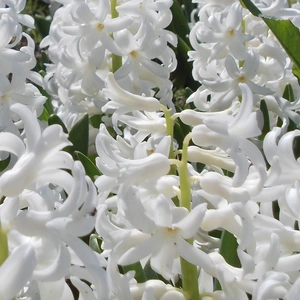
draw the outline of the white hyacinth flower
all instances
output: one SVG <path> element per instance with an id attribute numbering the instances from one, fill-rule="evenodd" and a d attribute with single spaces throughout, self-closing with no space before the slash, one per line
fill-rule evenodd
<path id="1" fill-rule="evenodd" d="M 17 295 L 23 287 L 29 281 L 34 270 L 36 266 L 36 260 L 34 248 L 30 243 L 26 243 L 21 245 L 14 249 L 11 254 L 4 262 L 0 267 L 0 278 L 1 282 L 0 289 L 0 299 L 7 300 L 11 299 Z"/>
<path id="2" fill-rule="evenodd" d="M 119 194 L 121 198 L 123 210 L 127 219 L 131 224 L 135 228 L 141 233 L 141 242 L 136 245 L 134 241 L 130 242 L 131 236 L 125 237 L 125 243 L 130 243 L 131 247 L 123 254 L 119 260 L 119 264 L 124 265 L 129 265 L 146 257 L 150 257 L 150 262 L 153 269 L 162 275 L 165 279 L 173 279 L 174 275 L 173 267 L 175 259 L 180 256 L 191 263 L 201 267 L 210 274 L 214 274 L 215 270 L 213 265 L 207 254 L 196 248 L 184 240 L 194 237 L 202 221 L 206 211 L 206 205 L 202 204 L 197 206 L 189 213 L 186 208 L 171 206 L 169 201 L 163 196 L 159 196 L 156 202 L 155 208 L 151 215 L 145 208 L 139 199 L 138 189 L 134 187 L 128 187 L 122 186 Z"/>
<path id="3" fill-rule="evenodd" d="M 42 132 L 36 118 L 33 115 L 26 107 L 20 104 L 15 104 L 11 106 L 11 111 L 19 115 L 24 123 L 26 135 L 25 146 L 19 138 L 12 134 L 8 133 L 0 133 L 1 145 L 1 150 L 9 152 L 17 156 L 18 160 L 11 170 L 6 171 L 0 178 L 0 190 L 3 196 L 18 196 L 25 188 L 30 189 L 33 182 L 51 182 L 56 183 L 66 172 L 60 169 L 71 169 L 73 164 L 73 160 L 70 154 L 60 151 L 66 146 L 72 144 L 67 140 L 67 135 L 62 132 L 62 127 L 58 125 L 54 125 L 47 128 Z"/>

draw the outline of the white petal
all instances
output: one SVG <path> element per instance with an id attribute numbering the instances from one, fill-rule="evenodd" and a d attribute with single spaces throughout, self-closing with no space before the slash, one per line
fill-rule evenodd
<path id="1" fill-rule="evenodd" d="M 171 238 L 170 240 L 162 237 L 160 241 L 161 246 L 157 249 L 156 253 L 153 253 L 151 257 L 151 265 L 152 269 L 162 275 L 165 279 L 169 280 L 174 279 L 173 267 L 174 259 L 176 258 L 177 250 Z"/>
<path id="2" fill-rule="evenodd" d="M 137 160 L 133 160 L 126 162 L 119 163 L 118 165 L 120 169 L 120 175 L 118 179 L 120 183 L 132 184 L 136 183 L 140 183 L 146 180 L 158 178 L 167 174 L 168 174 L 170 168 L 170 164 L 168 158 L 163 155 L 159 153 L 154 153 L 149 156 L 145 158 Z"/>
<path id="3" fill-rule="evenodd" d="M 287 300 L 293 300 L 298 298 L 300 293 L 300 278 L 298 278 L 292 286 L 288 293 L 287 298 Z"/>
<path id="4" fill-rule="evenodd" d="M 26 133 L 27 144 L 27 148 L 29 152 L 33 151 L 33 148 L 38 141 L 41 135 L 41 130 L 37 120 L 29 109 L 23 105 L 17 103 L 15 104 L 14 104 L 10 107 L 11 111 L 12 111 L 17 114 L 21 117 L 23 122 L 24 122 L 24 126 Z"/>
<path id="5" fill-rule="evenodd" d="M 215 267 L 209 255 L 198 249 L 187 242 L 183 239 L 182 238 L 178 238 L 176 242 L 177 242 L 177 249 L 180 256 L 192 264 L 204 269 L 205 272 L 215 277 L 216 271 Z"/>
<path id="6" fill-rule="evenodd" d="M 156 111 L 160 109 L 160 104 L 158 100 L 152 97 L 146 97 L 133 94 L 126 91 L 121 88 L 117 83 L 114 78 L 114 77 L 113 73 L 109 73 L 107 79 L 107 88 L 102 90 L 104 91 L 104 92 L 111 100 L 126 106 L 131 107 L 138 110 L 152 111 Z"/>
<path id="7" fill-rule="evenodd" d="M 47 268 L 35 270 L 33 273 L 32 279 L 40 281 L 54 281 L 58 280 L 66 275 L 71 264 L 71 259 L 70 254 L 68 250 L 65 245 L 61 245 L 58 250 L 57 256 L 56 256 L 55 260 L 51 261 Z"/>
<path id="8" fill-rule="evenodd" d="M 21 139 L 19 138 L 15 135 L 11 133 L 7 132 L 1 132 L 0 135 L 0 147 L 1 151 L 6 151 L 11 153 L 19 157 L 25 152 L 25 147 Z"/>
<path id="9" fill-rule="evenodd" d="M 236 2 L 231 6 L 227 16 L 226 19 L 226 26 L 230 28 L 238 29 L 241 25 L 242 21 L 242 8 L 239 2 Z"/>
<path id="10" fill-rule="evenodd" d="M 250 87 L 251 91 L 255 94 L 264 95 L 270 95 L 274 94 L 274 91 L 270 89 L 257 84 L 249 80 L 246 80 L 246 84 Z"/>
<path id="11" fill-rule="evenodd" d="M 170 228 L 172 228 L 172 216 L 171 209 L 168 202 L 164 196 L 160 194 L 156 201 L 156 204 L 154 212 L 154 216 L 155 224 L 158 226 Z"/>
<path id="12" fill-rule="evenodd" d="M 40 299 L 46 300 L 61 299 L 68 299 L 73 300 L 73 295 L 68 285 L 65 281 L 65 278 L 60 278 L 62 279 L 52 282 L 47 282 L 39 281 L 38 284 L 39 289 L 40 293 Z"/>
<path id="13" fill-rule="evenodd" d="M 149 217 L 147 212 L 141 202 L 140 198 L 139 189 L 134 186 L 128 186 L 122 185 L 118 193 L 119 196 L 122 202 L 122 206 L 124 210 L 127 220 L 138 230 L 145 233 L 152 233 L 155 227 L 153 220 Z"/>
<path id="14" fill-rule="evenodd" d="M 202 83 L 204 87 L 211 91 L 216 92 L 226 92 L 233 88 L 234 82 L 230 79 L 226 80 L 214 80 L 216 81 L 210 80 L 203 80 Z"/>
<path id="15" fill-rule="evenodd" d="M 188 161 L 193 162 L 199 162 L 212 166 L 216 166 L 234 173 L 236 166 L 233 160 L 231 159 L 227 153 L 221 150 L 209 150 L 194 146 L 189 146 L 188 149 Z"/>
<path id="16" fill-rule="evenodd" d="M 98 300 L 104 300 L 109 299 L 109 286 L 106 274 L 103 268 L 99 266 L 99 261 L 96 254 L 90 247 L 77 237 L 65 234 L 63 226 L 55 226 L 58 224 L 51 224 L 51 222 L 47 222 L 47 227 L 51 228 L 57 235 L 60 238 L 71 248 L 72 248 L 78 257 L 82 262 L 93 277 L 93 283 L 95 287 L 98 292 Z"/>
<path id="17" fill-rule="evenodd" d="M 145 241 L 133 247 L 124 254 L 121 257 L 118 262 L 118 264 L 123 265 L 129 265 L 141 260 L 143 258 L 147 257 L 161 247 L 160 241 L 161 241 L 160 237 L 158 235 L 154 235 Z"/>
<path id="18" fill-rule="evenodd" d="M 70 279 L 72 283 L 79 291 L 80 295 L 80 299 L 87 300 L 96 300 L 96 298 L 90 286 L 84 282 L 79 279 L 79 278 L 72 276 L 71 275 Z"/>
<path id="19" fill-rule="evenodd" d="M 234 56 L 228 55 L 225 60 L 225 65 L 228 75 L 232 78 L 236 78 L 240 77 L 240 71 L 238 67 L 237 68 L 236 60 L 232 57 Z"/>
<path id="20" fill-rule="evenodd" d="M 247 51 L 244 45 L 241 40 L 233 39 L 229 45 L 229 50 L 232 55 L 237 59 L 241 61 L 245 60 L 247 56 Z"/>
<path id="21" fill-rule="evenodd" d="M 249 80 L 250 79 L 254 78 L 258 71 L 259 65 L 259 57 L 257 53 L 252 50 L 251 49 L 248 53 L 247 57 L 242 68 L 243 72 L 246 76 Z"/>
<path id="22" fill-rule="evenodd" d="M 27 15 L 18 14 L 18 19 L 20 23 L 26 26 L 31 28 L 35 28 L 34 24 L 34 20 L 31 16 Z"/>
<path id="23" fill-rule="evenodd" d="M 199 228 L 205 215 L 206 211 L 207 204 L 203 202 L 203 204 L 198 205 L 192 209 L 190 213 L 183 219 L 174 225 L 174 227 L 176 227 L 180 229 L 181 236 L 185 239 L 191 238 L 195 235 Z"/>
<path id="24" fill-rule="evenodd" d="M 120 48 L 124 49 L 126 55 L 130 54 L 137 46 L 136 45 L 136 40 L 133 35 L 129 30 L 125 29 L 124 29 L 114 33 L 114 37 Z"/>
<path id="25" fill-rule="evenodd" d="M 10 299 L 14 298 L 25 284 L 29 281 L 34 270 L 36 265 L 36 258 L 34 249 L 32 245 L 25 243 L 27 244 L 22 244 L 13 250 L 13 251 L 0 267 L 0 299 Z"/>

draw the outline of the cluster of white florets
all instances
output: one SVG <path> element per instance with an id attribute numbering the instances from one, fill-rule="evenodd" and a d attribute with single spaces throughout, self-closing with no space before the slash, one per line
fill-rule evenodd
<path id="1" fill-rule="evenodd" d="M 296 300 L 300 286 L 300 225 L 300 165 L 295 153 L 295 145 L 298 137 L 300 89 L 292 68 L 292 61 L 263 21 L 254 16 L 237 1 L 195 1 L 198 7 L 193 14 L 200 20 L 191 22 L 189 60 L 193 62 L 193 78 L 202 85 L 186 100 L 193 108 L 175 111 L 170 73 L 176 69 L 177 61 L 171 46 L 177 46 L 177 36 L 166 29 L 172 19 L 170 0 L 132 0 L 124 1 L 94 0 L 58 1 L 61 5 L 54 14 L 49 34 L 40 45 L 47 48 L 52 63 L 47 65 L 47 73 L 44 79 L 35 72 L 34 42 L 23 30 L 22 25 L 34 27 L 33 18 L 21 14 L 26 1 L 4 1 L 0 2 L 0 154 L 1 162 L 0 185 L 0 252 L 0 299 L 118 299 L 132 300 L 232 299 L 247 300 L 279 299 Z M 101 176 L 89 178 L 82 164 L 64 150 L 72 144 L 60 124 L 49 125 L 39 118 L 46 100 L 36 86 L 49 92 L 55 112 L 69 130 L 86 112 L 89 116 L 102 115 L 103 121 L 99 128 L 91 128 L 90 145 L 95 151 L 95 167 Z M 296 27 L 300 25 L 298 4 L 288 5 L 287 1 L 258 1 L 254 3 L 266 16 L 292 20 Z M 179 119 L 189 131 L 181 142 L 175 140 L 173 126 Z M 240 265 L 231 263 L 223 250 L 227 235 L 231 236 L 231 249 Z M 137 280 L 134 265 L 152 273 L 142 283 Z M 288 85 L 293 101 L 283 98 Z M 215 231 L 223 232 L 222 239 L 213 235 Z"/>

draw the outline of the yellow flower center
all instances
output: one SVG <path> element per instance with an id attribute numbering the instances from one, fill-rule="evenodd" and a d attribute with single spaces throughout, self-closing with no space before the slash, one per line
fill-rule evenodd
<path id="1" fill-rule="evenodd" d="M 164 228 L 166 231 L 167 235 L 171 238 L 175 238 L 177 235 L 179 230 L 178 228 L 174 228 L 166 227 Z"/>
<path id="2" fill-rule="evenodd" d="M 100 31 L 102 31 L 104 29 L 104 25 L 101 23 L 97 23 L 96 28 Z"/>
<path id="3" fill-rule="evenodd" d="M 137 52 L 134 50 L 130 52 L 130 55 L 134 58 L 138 57 L 137 56 Z"/>
<path id="4" fill-rule="evenodd" d="M 242 76 L 238 78 L 238 81 L 241 83 L 245 83 L 246 81 L 246 79 L 244 75 L 242 75 Z"/>
<path id="5" fill-rule="evenodd" d="M 234 29 L 229 29 L 228 32 L 229 36 L 234 36 L 235 34 L 235 33 Z"/>
<path id="6" fill-rule="evenodd" d="M 149 156 L 154 153 L 154 150 L 150 149 L 151 150 L 147 150 L 147 155 Z"/>
<path id="7" fill-rule="evenodd" d="M 5 94 L 1 96 L 1 100 L 4 101 L 6 101 L 8 99 L 8 95 L 6 94 Z"/>

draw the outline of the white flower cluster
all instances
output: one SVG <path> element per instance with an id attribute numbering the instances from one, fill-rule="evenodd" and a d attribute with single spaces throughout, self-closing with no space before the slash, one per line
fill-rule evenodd
<path id="1" fill-rule="evenodd" d="M 0 4 L 0 85 L 1 101 L 0 152 L 1 156 L 0 191 L 0 299 L 149 300 L 220 299 L 259 300 L 276 299 L 297 300 L 300 288 L 300 162 L 298 158 L 300 86 L 293 72 L 293 63 L 273 34 L 261 19 L 254 16 L 237 1 L 198 0 L 195 14 L 200 19 L 191 24 L 189 60 L 193 63 L 193 77 L 201 86 L 186 100 L 190 108 L 175 112 L 170 74 L 177 67 L 176 57 L 171 47 L 177 44 L 177 35 L 165 29 L 172 21 L 171 0 L 60 0 L 62 5 L 54 14 L 49 34 L 42 42 L 41 47 L 46 47 L 53 64 L 48 64 L 44 83 L 57 113 L 69 131 L 85 112 L 90 117 L 106 113 L 111 122 L 103 122 L 90 142 L 96 149 L 95 163 L 88 161 L 101 175 L 90 179 L 87 169 L 66 151 L 71 145 L 70 138 L 58 124 L 50 125 L 38 120 L 46 100 L 35 85 L 44 86 L 41 77 L 35 72 L 34 41 L 22 31 L 22 25 L 33 27 L 33 18 L 21 14 L 26 0 L 2 0 Z M 253 1 L 264 15 L 292 21 L 299 27 L 299 4 L 289 5 L 288 1 L 257 0 Z M 175 130 L 178 125 L 187 130 L 180 141 Z M 286 99 L 287 88 L 293 99 Z"/>
<path id="2" fill-rule="evenodd" d="M 17 133 L 18 129 L 22 129 L 23 125 L 18 115 L 10 111 L 10 107 L 15 103 L 20 103 L 26 106 L 37 116 L 41 114 L 43 109 L 43 105 L 46 99 L 32 83 L 42 86 L 42 79 L 37 72 L 30 71 L 35 67 L 36 61 L 34 54 L 35 44 L 31 37 L 22 31 L 22 25 L 34 28 L 34 20 L 31 16 L 20 14 L 26 4 L 25 0 L 5 1 L 0 1 L 0 34 L 1 38 L 0 45 L 0 66 L 0 117 L 1 115 L 0 131 L 12 132 Z"/>
<path id="3" fill-rule="evenodd" d="M 49 36 L 42 41 L 41 47 L 49 46 L 48 51 L 53 64 L 48 65 L 46 78 L 48 90 L 58 101 L 59 108 L 57 113 L 69 128 L 74 124 L 74 114 L 87 112 L 91 115 L 101 113 L 101 109 L 107 101 L 107 96 L 102 91 L 105 86 L 106 78 L 109 72 L 113 72 L 118 83 L 126 90 L 139 95 L 153 96 L 156 88 L 156 95 L 165 105 L 172 106 L 172 84 L 169 78 L 170 73 L 176 69 L 176 57 L 169 45 L 177 46 L 177 36 L 164 28 L 173 20 L 170 8 L 172 1 L 112 1 L 107 0 L 99 1 L 63 1 L 63 6 L 56 11 L 52 23 Z"/>

